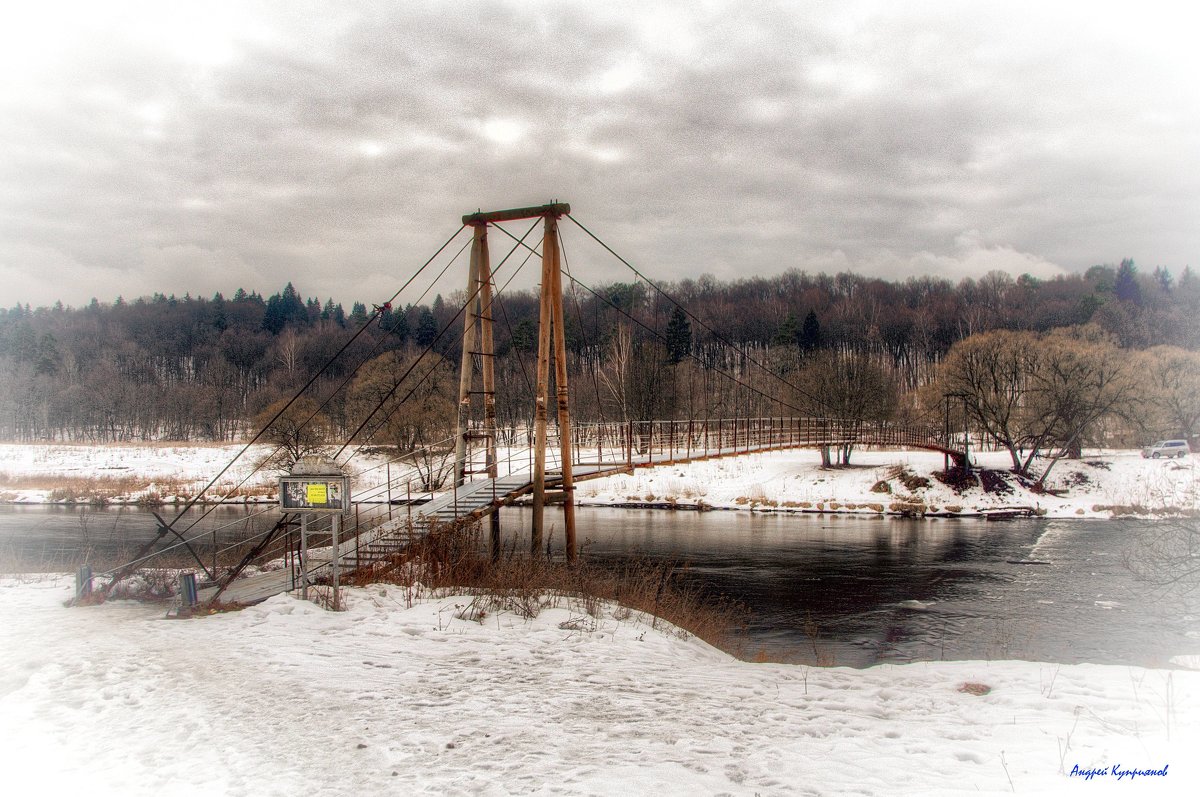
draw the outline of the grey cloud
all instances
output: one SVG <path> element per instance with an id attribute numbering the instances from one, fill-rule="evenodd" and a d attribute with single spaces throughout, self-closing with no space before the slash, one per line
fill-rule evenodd
<path id="1" fill-rule="evenodd" d="M 237 37 L 230 63 L 198 67 L 106 28 L 43 75 L 30 91 L 0 97 L 0 266 L 13 275 L 72 264 L 70 284 L 7 280 L 0 301 L 73 302 L 153 291 L 272 290 L 293 279 L 303 292 L 346 300 L 391 294 L 378 280 L 424 259 L 469 209 L 571 200 L 581 219 L 665 279 L 710 272 L 721 278 L 799 268 L 848 268 L 875 274 L 960 272 L 992 263 L 1047 273 L 1131 255 L 1181 269 L 1197 244 L 1197 105 L 1144 86 L 1153 69 L 1127 49 L 1112 64 L 1084 37 L 1055 49 L 1052 32 L 1026 45 L 1022 25 L 993 8 L 978 21 L 961 12 L 865 14 L 857 26 L 836 25 L 818 6 L 737 4 L 677 15 L 686 42 L 672 43 L 676 30 L 645 23 L 644 7 L 489 3 L 469 6 L 323 5 L 305 15 L 290 4 L 265 4 L 258 12 L 276 35 Z M 572 250 L 593 281 L 628 277 L 581 241 Z M 602 77 L 625 66 L 641 75 L 624 86 L 606 87 Z M 518 133 L 511 141 L 495 140 L 505 123 Z"/>

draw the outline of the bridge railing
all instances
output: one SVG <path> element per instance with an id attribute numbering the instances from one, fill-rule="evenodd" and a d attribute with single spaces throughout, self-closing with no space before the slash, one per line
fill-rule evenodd
<path id="1" fill-rule="evenodd" d="M 784 416 L 612 422 L 579 424 L 572 427 L 572 461 L 576 469 L 613 469 L 787 448 L 856 445 L 878 445 L 904 447 L 948 448 L 940 431 L 925 426 L 826 418 Z M 344 530 L 349 541 L 397 517 L 412 520 L 416 507 L 449 490 L 456 496 L 461 489 L 451 483 L 440 485 L 418 466 L 393 462 L 401 467 L 395 475 L 356 493 L 351 517 L 347 519 Z M 497 476 L 534 470 L 533 434 L 519 428 L 506 430 L 499 438 L 506 444 L 497 449 Z M 546 465 L 550 472 L 561 470 L 560 439 L 556 425 L 548 430 Z M 477 478 L 484 478 L 483 446 L 471 447 L 468 468 Z M 426 455 L 450 458 L 454 450 L 447 440 L 421 450 Z M 493 500 L 504 498 L 493 483 Z"/>
<path id="2" fill-rule="evenodd" d="M 747 417 L 731 418 L 581 424 L 573 429 L 573 462 L 577 465 L 628 465 L 706 458 L 782 448 L 857 445 L 876 445 L 946 449 L 946 442 L 938 430 L 916 425 L 810 417 Z"/>
<path id="3" fill-rule="evenodd" d="M 747 417 L 739 418 L 615 422 L 579 424 L 573 427 L 572 460 L 578 474 L 590 469 L 612 470 L 786 448 L 861 445 L 932 448 L 945 451 L 951 448 L 942 431 L 917 425 L 807 417 Z M 439 485 L 431 475 L 431 468 L 445 472 L 444 462 L 453 456 L 453 439 L 440 441 L 408 455 L 408 461 L 392 460 L 375 467 L 387 469 L 384 481 L 375 481 L 355 493 L 351 512 L 343 524 L 341 548 L 352 556 L 364 534 L 399 518 L 401 527 L 412 527 L 419 505 L 451 490 L 454 497 L 470 486 Z M 501 434 L 497 465 L 498 477 L 533 470 L 534 454 L 531 434 L 519 427 Z M 288 528 L 273 545 L 256 557 L 255 564 L 283 557 L 295 580 L 299 575 L 299 537 L 294 528 Z M 551 426 L 547 442 L 547 469 L 552 472 L 561 468 L 558 428 Z M 331 532 L 327 519 L 309 524 L 310 545 L 323 546 Z M 478 477 L 484 470 L 482 445 L 471 448 L 468 470 Z M 505 497 L 493 481 L 491 498 L 494 502 Z M 241 547 L 253 542 L 259 535 L 235 543 Z M 416 464 L 417 453 L 427 459 L 423 467 Z"/>

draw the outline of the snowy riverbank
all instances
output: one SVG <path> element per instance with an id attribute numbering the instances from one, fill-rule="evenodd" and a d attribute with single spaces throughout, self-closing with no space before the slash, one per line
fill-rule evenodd
<path id="1" fill-rule="evenodd" d="M 1059 461 L 1048 480 L 1049 492 L 1034 492 L 1006 471 L 1011 463 L 1002 451 L 974 455 L 973 464 L 988 471 L 965 484 L 947 485 L 937 478 L 943 466 L 942 455 L 924 451 L 855 451 L 852 467 L 823 469 L 814 450 L 790 450 L 639 470 L 635 473 L 579 483 L 576 496 L 582 504 L 793 512 L 840 512 L 915 515 L 1032 514 L 1053 517 L 1110 517 L 1116 515 L 1200 511 L 1200 456 L 1178 460 L 1145 460 L 1135 451 L 1089 451 L 1081 461 Z M 57 503 L 88 502 L 166 504 L 186 501 L 222 470 L 242 447 L 235 445 L 148 445 L 144 446 L 20 445 L 0 445 L 0 503 Z M 250 476 L 254 461 L 267 453 L 265 447 L 253 449 L 220 478 L 210 495 L 236 501 L 274 501 L 275 474 L 265 471 Z M 382 458 L 361 455 L 353 460 L 356 493 L 363 494 L 385 482 L 388 470 Z"/>
<path id="2" fill-rule="evenodd" d="M 1011 464 L 1006 454 L 993 451 L 972 457 L 974 466 L 987 469 L 964 484 L 950 485 L 938 479 L 944 463 L 941 455 L 924 451 L 856 451 L 850 467 L 822 469 L 815 451 L 788 451 L 662 467 L 580 484 L 577 492 L 582 503 L 607 504 L 638 504 L 783 512 L 836 512 L 929 515 L 1025 514 L 1052 517 L 1111 517 L 1115 515 L 1200 510 L 1200 474 L 1194 457 L 1169 461 L 1142 459 L 1136 451 L 1089 452 L 1082 461 L 1058 462 L 1049 481 L 1052 492 L 1033 492 L 1005 469 Z"/>
<path id="3" fill-rule="evenodd" d="M 859 670 L 742 662 L 674 631 L 605 606 L 596 618 L 561 602 L 529 619 L 503 612 L 463 620 L 470 597 L 413 600 L 399 587 L 379 585 L 347 591 L 348 612 L 332 613 L 285 595 L 239 612 L 183 621 L 165 620 L 163 607 L 120 601 L 84 608 L 63 608 L 72 588 L 65 577 L 0 579 L 0 770 L 9 793 L 121 795 L 456 794 L 760 794 L 1193 793 L 1200 784 L 1200 672 L 999 661 L 921 663 Z M 1165 769 L 1165 776 L 1118 777 L 1121 771 Z"/>

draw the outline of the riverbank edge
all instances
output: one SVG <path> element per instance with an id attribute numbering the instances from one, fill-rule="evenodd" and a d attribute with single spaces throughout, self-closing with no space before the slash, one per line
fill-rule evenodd
<path id="1" fill-rule="evenodd" d="M 576 487 L 576 506 L 673 511 L 743 511 L 766 514 L 932 518 L 1019 518 L 1084 519 L 1196 517 L 1200 512 L 1200 463 L 1158 463 L 1140 459 L 1134 451 L 1096 451 L 1084 460 L 1062 463 L 1057 484 L 1044 491 L 1007 469 L 997 453 L 984 454 L 968 480 L 941 470 L 941 458 L 920 451 L 867 452 L 861 465 L 832 468 L 817 466 L 799 451 L 756 454 L 745 462 L 720 460 L 658 466 L 587 482 Z M 198 506 L 263 507 L 276 503 L 274 478 L 259 478 L 251 484 L 222 484 L 210 498 L 194 499 L 215 462 L 224 459 L 221 447 L 95 448 L 84 457 L 73 447 L 0 445 L 0 506 L 24 506 L 176 508 L 193 503 Z M 380 463 L 366 463 L 355 494 L 379 498 L 365 503 L 386 505 L 376 479 L 382 474 Z M 118 478 L 106 474 L 111 470 L 123 471 Z"/>
<path id="2" fill-rule="evenodd" d="M 1118 518 L 1156 519 L 1167 517 L 1196 517 L 1195 512 L 1186 508 L 1166 506 L 1150 512 L 1143 507 L 1127 506 L 1094 506 L 1091 515 L 1077 512 L 1058 512 L 1036 505 L 1023 505 L 992 507 L 933 507 L 914 503 L 892 502 L 900 506 L 836 500 L 809 502 L 809 506 L 792 506 L 790 501 L 779 505 L 764 504 L 726 505 L 681 501 L 616 501 L 576 500 L 576 506 L 586 508 L 697 512 L 747 512 L 753 514 L 839 516 L 922 519 L 982 518 L 990 520 L 1029 518 L 1085 520 L 1104 520 Z M 0 506 L 124 508 L 156 509 L 181 507 L 189 504 L 189 499 L 149 501 L 144 499 L 102 498 L 83 500 L 62 499 L 56 500 L 0 500 Z M 217 506 L 260 507 L 278 503 L 275 499 L 258 496 L 246 496 L 209 501 L 202 499 L 191 505 L 205 508 Z M 532 500 L 526 498 L 513 502 L 514 506 L 531 506 Z M 387 505 L 381 501 L 363 501 L 365 505 Z"/>

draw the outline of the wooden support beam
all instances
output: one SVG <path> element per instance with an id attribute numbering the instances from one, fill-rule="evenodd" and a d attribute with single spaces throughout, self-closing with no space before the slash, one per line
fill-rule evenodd
<path id="1" fill-rule="evenodd" d="M 467 286 L 468 300 L 464 320 L 457 411 L 457 427 L 455 453 L 454 486 L 461 486 L 465 480 L 467 449 L 467 434 L 471 417 L 470 394 L 473 377 L 473 361 L 471 353 L 475 346 L 475 333 L 480 313 L 478 285 L 481 259 L 486 248 L 486 225 L 475 227 L 471 250 Z"/>
<path id="2" fill-rule="evenodd" d="M 557 218 L 570 213 L 570 205 L 566 203 L 553 203 L 548 205 L 486 212 L 481 211 L 462 216 L 462 224 L 469 226 L 484 226 L 490 223 L 495 223 L 540 217 L 548 217 Z"/>
<path id="3" fill-rule="evenodd" d="M 485 464 L 488 477 L 494 480 L 498 477 L 495 364 L 493 309 L 494 284 L 490 266 L 490 254 L 485 226 L 476 226 L 475 230 L 482 230 L 480 265 L 478 276 L 480 295 L 480 347 L 483 393 L 483 427 L 482 434 L 485 438 Z M 501 552 L 501 542 L 499 512 L 498 507 L 490 515 L 490 542 L 492 559 L 498 562 Z"/>
<path id="4" fill-rule="evenodd" d="M 490 255 L 485 225 L 474 229 L 482 230 L 480 260 L 478 275 L 479 297 L 480 354 L 481 358 L 483 396 L 483 434 L 487 437 L 485 463 L 489 477 L 494 479 L 498 477 L 496 439 L 495 355 L 492 308 L 494 287 L 490 266 Z"/>
<path id="5" fill-rule="evenodd" d="M 544 219 L 537 372 L 535 391 L 533 509 L 531 548 L 535 554 L 541 553 L 544 536 L 544 510 L 546 503 L 546 447 L 548 439 L 550 360 L 555 360 L 555 380 L 562 466 L 567 555 L 569 561 L 575 561 L 576 547 L 573 490 L 572 448 L 564 316 L 562 297 L 561 266 L 557 220 L 571 211 L 567 203 L 553 203 L 545 205 L 463 215 L 462 224 L 474 227 L 468 290 L 477 299 L 469 303 L 467 318 L 464 322 L 463 354 L 460 375 L 458 435 L 456 441 L 455 484 L 463 484 L 467 471 L 467 446 L 471 407 L 473 372 L 472 352 L 478 335 L 483 383 L 484 415 L 482 436 L 487 444 L 487 472 L 493 478 L 497 477 L 494 354 L 492 306 L 493 292 L 486 233 L 488 224 L 539 217 Z M 493 546 L 499 545 L 498 528 L 493 527 Z"/>
<path id="6" fill-rule="evenodd" d="M 544 528 L 545 484 L 545 467 L 547 436 L 549 364 L 551 353 L 551 339 L 552 295 L 554 284 L 550 227 L 553 217 L 547 216 L 543 242 L 538 345 L 535 396 L 534 484 L 531 538 L 531 550 L 534 555 L 541 553 Z"/>
<path id="7" fill-rule="evenodd" d="M 554 342 L 555 376 L 559 426 L 565 538 L 565 550 L 568 563 L 573 564 L 576 558 L 575 516 L 573 495 L 574 487 L 572 455 L 572 432 L 569 408 L 569 397 L 563 301 L 561 278 L 561 259 L 558 236 L 557 217 L 546 216 L 546 230 L 543 252 L 548 252 L 552 258 L 551 273 L 553 279 L 552 298 L 552 318 Z"/>

